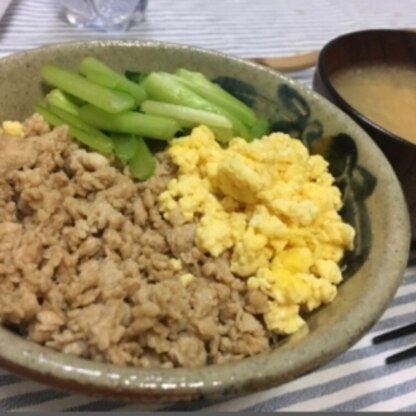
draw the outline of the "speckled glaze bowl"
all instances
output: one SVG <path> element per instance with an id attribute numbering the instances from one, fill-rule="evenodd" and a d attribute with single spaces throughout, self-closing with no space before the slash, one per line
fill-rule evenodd
<path id="1" fill-rule="evenodd" d="M 59 387 L 108 398 L 163 402 L 174 401 L 216 399 L 245 394 L 279 385 L 314 370 L 343 352 L 356 342 L 378 319 L 389 303 L 401 281 L 406 264 L 410 237 L 408 216 L 400 186 L 390 166 L 377 146 L 349 117 L 316 93 L 275 72 L 230 56 L 185 46 L 149 42 L 94 41 L 54 45 L 14 55 L 0 60 L 0 120 L 24 118 L 32 113 L 34 104 L 43 93 L 40 77 L 40 66 L 49 61 L 75 69 L 82 58 L 88 55 L 95 56 L 117 69 L 144 70 L 173 70 L 178 67 L 200 70 L 273 121 L 273 129 L 288 132 L 303 141 L 311 151 L 323 154 L 330 162 L 330 167 L 344 196 L 343 218 L 355 227 L 357 232 L 356 249 L 344 258 L 345 280 L 339 289 L 339 294 L 333 303 L 320 309 L 308 317 L 308 328 L 283 340 L 270 352 L 232 363 L 195 369 L 160 370 L 128 368 L 94 362 L 56 352 L 27 341 L 4 328 L 0 328 L 0 365 L 19 374 Z"/>

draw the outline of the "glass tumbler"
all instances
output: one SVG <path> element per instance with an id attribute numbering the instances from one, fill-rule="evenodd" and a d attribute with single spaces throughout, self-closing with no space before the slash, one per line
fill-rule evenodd
<path id="1" fill-rule="evenodd" d="M 91 27 L 105 31 L 125 31 L 132 21 L 140 21 L 144 19 L 145 12 L 148 0 L 59 0 L 65 9 L 65 15 L 68 21 L 72 24 L 79 27 Z"/>

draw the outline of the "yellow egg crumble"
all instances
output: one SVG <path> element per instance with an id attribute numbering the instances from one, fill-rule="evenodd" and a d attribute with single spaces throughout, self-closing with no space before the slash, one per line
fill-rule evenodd
<path id="1" fill-rule="evenodd" d="M 24 136 L 24 131 L 23 126 L 20 122 L 14 121 L 4 121 L 1 126 L 0 131 L 4 134 L 11 136 L 15 136 L 22 137 Z"/>
<path id="2" fill-rule="evenodd" d="M 159 206 L 166 219 L 170 220 L 170 213 L 178 207 L 188 222 L 197 221 L 196 242 L 198 247 L 216 257 L 226 250 L 231 250 L 231 272 L 246 279 L 249 290 L 261 290 L 269 297 L 269 308 L 264 317 L 268 329 L 280 334 L 292 334 L 306 324 L 300 315 L 300 311 L 310 311 L 333 300 L 337 293 L 336 285 L 342 281 L 342 275 L 338 264 L 345 250 L 352 250 L 355 231 L 351 226 L 343 222 L 338 212 L 342 205 L 341 194 L 328 170 L 328 164 L 320 155 L 309 155 L 307 148 L 300 141 L 282 133 L 274 133 L 259 140 L 248 142 L 240 138 L 231 139 L 228 148 L 222 148 L 215 139 L 214 135 L 205 125 L 194 129 L 189 136 L 173 140 L 168 150 L 174 164 L 178 166 L 178 177 L 170 181 L 166 190 L 159 196 Z"/>

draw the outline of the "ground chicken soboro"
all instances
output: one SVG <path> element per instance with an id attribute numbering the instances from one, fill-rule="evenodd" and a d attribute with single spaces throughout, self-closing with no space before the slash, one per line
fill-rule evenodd
<path id="1" fill-rule="evenodd" d="M 103 156 L 85 151 L 69 138 L 65 126 L 51 131 L 39 116 L 35 115 L 24 123 L 25 137 L 0 136 L 0 174 L 2 178 L 0 185 L 0 318 L 3 323 L 28 339 L 51 348 L 93 360 L 142 367 L 191 367 L 239 359 L 270 349 L 269 341 L 263 325 L 257 317 L 266 312 L 267 302 L 266 296 L 258 291 L 247 292 L 245 283 L 230 272 L 226 251 L 218 260 L 204 254 L 194 244 L 195 224 L 185 223 L 178 211 L 169 224 L 160 215 L 156 200 L 176 171 L 165 156 L 159 156 L 156 174 L 146 183 L 138 183 L 122 172 Z M 189 273 L 197 277 L 188 279 Z"/>

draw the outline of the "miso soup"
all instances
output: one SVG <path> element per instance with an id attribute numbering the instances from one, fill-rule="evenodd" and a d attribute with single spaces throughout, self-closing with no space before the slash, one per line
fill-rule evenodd
<path id="1" fill-rule="evenodd" d="M 378 65 L 368 65 L 353 67 L 335 73 L 331 79 L 335 88 L 347 102 L 364 115 L 379 125 L 395 134 L 416 144 L 416 66 L 391 66 L 380 64 Z"/>

